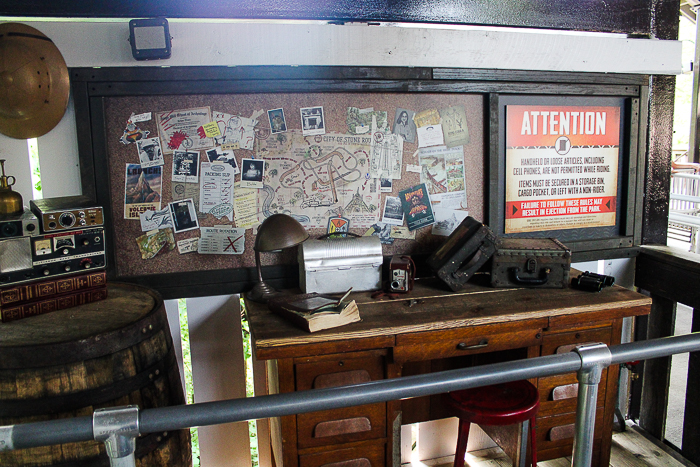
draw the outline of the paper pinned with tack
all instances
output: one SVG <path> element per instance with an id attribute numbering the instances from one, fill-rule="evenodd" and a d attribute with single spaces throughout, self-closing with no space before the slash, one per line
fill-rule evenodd
<path id="1" fill-rule="evenodd" d="M 142 122 L 146 121 L 150 121 L 152 117 L 152 113 L 151 112 L 147 112 L 147 113 L 136 114 L 132 114 L 129 120 L 134 123 Z"/>
<path id="2" fill-rule="evenodd" d="M 420 173 L 422 172 L 422 168 L 420 165 L 408 164 L 406 166 L 406 172 Z"/>
<path id="3" fill-rule="evenodd" d="M 234 214 L 236 227 L 247 229 L 259 224 L 257 209 L 257 190 L 248 188 L 241 188 L 239 182 L 235 183 L 234 196 Z"/>
<path id="4" fill-rule="evenodd" d="M 201 164 L 200 203 L 199 208 L 200 212 L 211 214 L 218 219 L 228 216 L 232 221 L 234 180 L 234 175 L 232 166 L 228 164 L 213 164 L 209 162 L 204 162 Z"/>
<path id="5" fill-rule="evenodd" d="M 432 125 L 418 128 L 417 131 L 419 143 L 419 147 L 423 148 L 432 146 L 443 145 L 444 143 L 443 133 L 441 124 L 435 124 L 437 125 Z"/>
<path id="6" fill-rule="evenodd" d="M 198 244 L 199 238 L 195 236 L 195 238 L 184 239 L 177 242 L 178 254 L 184 254 L 193 252 L 197 252 L 198 248 Z"/>
<path id="7" fill-rule="evenodd" d="M 163 209 L 154 211 L 149 210 L 139 214 L 141 226 L 141 230 L 144 232 L 173 227 L 172 219 L 170 213 L 169 206 Z"/>
<path id="8" fill-rule="evenodd" d="M 201 237 L 198 243 L 198 254 L 217 254 L 240 255 L 244 253 L 245 235 L 245 229 L 239 228 L 234 228 L 224 229 L 213 227 L 200 227 Z"/>
<path id="9" fill-rule="evenodd" d="M 431 233 L 434 235 L 449 236 L 469 214 L 469 211 L 434 208 L 435 222 L 433 225 Z"/>
<path id="10" fill-rule="evenodd" d="M 207 138 L 208 137 L 213 137 L 220 136 L 221 134 L 218 124 L 214 121 L 203 125 L 202 127 Z"/>

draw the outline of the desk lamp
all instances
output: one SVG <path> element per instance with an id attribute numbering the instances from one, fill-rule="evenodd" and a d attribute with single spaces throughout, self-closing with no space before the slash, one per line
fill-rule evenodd
<path id="1" fill-rule="evenodd" d="M 256 265 L 258 277 L 258 282 L 248 294 L 247 297 L 252 300 L 257 302 L 266 303 L 277 291 L 272 287 L 265 283 L 262 277 L 261 267 L 260 252 L 269 252 L 278 251 L 298 245 L 310 237 L 301 224 L 289 215 L 281 214 L 274 214 L 265 219 L 259 227 L 254 245 Z"/>

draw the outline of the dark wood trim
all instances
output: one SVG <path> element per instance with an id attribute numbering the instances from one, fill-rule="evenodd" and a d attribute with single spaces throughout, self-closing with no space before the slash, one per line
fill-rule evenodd
<path id="1" fill-rule="evenodd" d="M 657 246 L 642 246 L 636 261 L 635 278 L 635 286 L 648 291 L 657 296 L 682 303 L 695 308 L 700 308 L 700 295 L 697 288 L 700 283 L 700 256 L 677 248 Z"/>
<path id="2" fill-rule="evenodd" d="M 644 375 L 639 426 L 658 439 L 664 439 L 668 401 L 668 393 L 670 381 L 671 361 L 671 356 L 646 360 L 644 366 Z M 676 302 L 656 295 L 652 292 L 651 296 L 653 300 L 647 328 L 647 339 L 653 339 L 671 336 L 674 334 L 676 307 Z"/>

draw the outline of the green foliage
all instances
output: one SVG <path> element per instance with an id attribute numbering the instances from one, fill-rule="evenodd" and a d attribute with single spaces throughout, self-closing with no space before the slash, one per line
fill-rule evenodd
<path id="1" fill-rule="evenodd" d="M 192 373 L 192 363 L 190 349 L 189 331 L 186 302 L 186 299 L 178 299 L 178 306 L 182 349 L 183 357 L 183 362 L 185 377 L 185 390 L 186 400 L 188 404 L 194 404 L 194 393 Z M 197 428 L 191 428 L 191 443 L 192 449 L 193 467 L 200 467 L 200 455 L 198 439 L 198 432 Z"/>

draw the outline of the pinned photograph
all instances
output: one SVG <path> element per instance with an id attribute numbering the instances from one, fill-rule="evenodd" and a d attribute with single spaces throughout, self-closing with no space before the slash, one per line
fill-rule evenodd
<path id="1" fill-rule="evenodd" d="M 173 157 L 172 180 L 178 182 L 197 183 L 199 180 L 199 152 L 179 151 L 174 151 Z"/>
<path id="2" fill-rule="evenodd" d="M 207 159 L 208 157 L 209 162 L 215 162 L 222 163 L 230 165 L 233 169 L 233 173 L 234 175 L 239 173 L 239 168 L 233 150 L 229 149 L 224 149 L 221 147 L 217 147 L 206 151 Z"/>
<path id="3" fill-rule="evenodd" d="M 160 138 L 156 137 L 139 140 L 136 143 L 141 167 L 146 168 L 156 166 L 162 166 L 164 162 L 163 154 L 161 149 Z"/>
<path id="4" fill-rule="evenodd" d="M 404 213 L 402 207 L 401 200 L 397 197 L 387 196 L 385 201 L 385 205 L 381 222 L 386 224 L 393 225 L 403 225 L 404 219 Z"/>
<path id="5" fill-rule="evenodd" d="M 263 188 L 263 181 L 265 165 L 265 161 L 262 159 L 246 159 L 242 159 L 241 179 L 240 186 L 243 188 L 254 188 L 258 189 Z"/>
<path id="6" fill-rule="evenodd" d="M 397 108 L 393 128 L 393 133 L 401 136 L 405 142 L 414 143 L 416 136 L 416 126 L 413 118 L 416 113 L 407 109 Z"/>
<path id="7" fill-rule="evenodd" d="M 161 209 L 162 175 L 162 166 L 144 168 L 139 164 L 126 164 L 125 183 L 124 214 L 124 219 L 139 219 L 141 213 L 150 210 L 155 211 Z"/>
<path id="8" fill-rule="evenodd" d="M 193 200 L 191 199 L 182 200 L 169 203 L 169 207 L 175 233 L 183 232 L 199 228 L 196 210 Z"/>
<path id="9" fill-rule="evenodd" d="M 392 179 L 382 178 L 380 180 L 380 189 L 382 193 L 386 193 L 384 192 L 391 193 L 392 191 L 393 183 Z"/>
<path id="10" fill-rule="evenodd" d="M 305 136 L 326 134 L 323 110 L 322 105 L 317 107 L 300 108 L 303 134 Z"/>
<path id="11" fill-rule="evenodd" d="M 270 124 L 271 132 L 273 134 L 277 133 L 286 132 L 287 128 L 283 110 L 282 107 L 278 109 L 270 110 L 267 111 Z"/>

